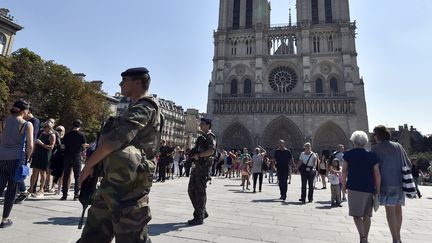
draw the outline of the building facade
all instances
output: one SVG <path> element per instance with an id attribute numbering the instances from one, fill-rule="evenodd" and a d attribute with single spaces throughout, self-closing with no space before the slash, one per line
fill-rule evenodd
<path id="1" fill-rule="evenodd" d="M 399 126 L 397 131 L 395 128 L 389 128 L 389 129 L 391 133 L 391 140 L 400 143 L 404 148 L 408 154 L 410 154 L 416 152 L 422 152 L 424 148 L 424 138 L 422 134 L 415 128 L 412 126 L 409 127 L 409 129 L 407 124 L 402 125 L 404 126 Z"/>
<path id="2" fill-rule="evenodd" d="M 186 121 L 185 125 L 186 149 L 190 149 L 194 147 L 195 145 L 196 140 L 199 134 L 199 126 L 200 118 L 204 117 L 204 114 L 200 113 L 198 109 L 188 108 L 185 113 L 185 121 Z"/>
<path id="3" fill-rule="evenodd" d="M 279 139 L 284 139 L 289 147 L 296 153 L 301 151 L 305 142 L 311 142 L 314 150 L 318 152 L 325 149 L 334 149 L 337 144 L 349 145 L 349 135 L 356 130 L 368 131 L 368 123 L 363 80 L 360 78 L 355 44 L 356 24 L 350 20 L 348 0 L 296 0 L 297 23 L 291 22 L 291 9 L 289 13 L 289 23 L 284 25 L 271 25 L 270 20 L 271 5 L 268 0 L 220 0 L 218 29 L 214 33 L 214 42 L 215 46 L 212 76 L 209 86 L 207 112 L 214 122 L 213 130 L 218 137 L 219 145 L 225 148 L 250 148 L 259 145 L 271 150 L 275 147 Z"/>
<path id="4" fill-rule="evenodd" d="M 170 141 L 172 146 L 178 146 L 182 148 L 186 147 L 185 126 L 186 121 L 184 111 L 182 107 L 177 105 L 172 101 L 159 98 L 160 107 L 165 119 L 161 139 L 166 141 Z"/>
<path id="5" fill-rule="evenodd" d="M 189 139 L 185 128 L 187 119 L 186 118 L 186 114 L 181 106 L 176 105 L 173 101 L 158 98 L 162 114 L 164 115 L 164 126 L 162 132 L 161 139 L 171 142 L 171 145 L 175 146 L 179 146 L 182 148 L 189 148 L 188 144 L 190 140 L 194 141 L 192 134 Z M 131 102 L 130 98 L 124 96 L 119 93 L 116 93 L 114 98 L 118 100 L 117 107 L 117 115 L 120 115 L 123 111 L 127 109 Z M 153 94 L 154 97 L 157 98 L 157 96 Z"/>
<path id="6" fill-rule="evenodd" d="M 22 29 L 23 27 L 15 23 L 13 17 L 9 14 L 9 10 L 4 8 L 0 8 L 0 55 L 3 56 L 7 56 L 11 53 L 15 36 L 16 32 Z"/>

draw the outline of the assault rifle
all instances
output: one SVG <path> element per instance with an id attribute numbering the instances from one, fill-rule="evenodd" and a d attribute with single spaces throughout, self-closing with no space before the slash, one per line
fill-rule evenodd
<path id="1" fill-rule="evenodd" d="M 203 136 L 199 136 L 197 139 L 195 147 L 190 150 L 189 155 L 189 160 L 192 162 L 196 162 L 199 160 L 195 160 L 194 157 L 195 155 L 200 153 L 199 148 L 205 147 L 206 142 L 207 142 L 205 137 Z M 210 182 L 208 183 L 211 184 L 212 180 L 210 173 L 211 173 L 209 169 L 207 177 L 206 182 Z"/>
<path id="2" fill-rule="evenodd" d="M 82 229 L 82 225 L 83 227 L 85 213 L 88 207 L 92 204 L 94 197 L 95 194 L 97 190 L 97 183 L 99 178 L 101 174 L 101 163 L 98 163 L 94 168 L 92 175 L 91 175 L 84 180 L 81 186 L 79 197 L 79 200 L 83 207 L 82 214 L 78 225 L 78 229 Z M 97 149 L 99 141 L 100 136 L 105 123 L 102 123 L 100 132 L 98 134 L 96 141 L 96 143 L 93 149 L 92 148 L 88 154 L 87 152 L 87 158 L 90 157 L 93 152 Z"/>

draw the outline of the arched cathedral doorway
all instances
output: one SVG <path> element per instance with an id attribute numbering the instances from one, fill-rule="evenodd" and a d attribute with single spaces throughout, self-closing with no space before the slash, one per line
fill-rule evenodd
<path id="1" fill-rule="evenodd" d="M 253 144 L 252 143 L 252 137 L 247 128 L 240 123 L 236 122 L 228 127 L 224 132 L 222 136 L 222 141 L 219 147 L 221 147 L 224 149 L 241 149 L 245 147 L 249 149 L 249 150 L 252 149 Z"/>
<path id="2" fill-rule="evenodd" d="M 268 124 L 263 133 L 262 142 L 262 146 L 268 151 L 270 156 L 273 156 L 273 153 L 276 148 L 278 141 L 281 139 L 285 140 L 287 146 L 293 153 L 296 157 L 298 152 L 302 150 L 304 139 L 302 134 L 300 130 L 294 122 L 284 116 L 280 116 Z"/>
<path id="3" fill-rule="evenodd" d="M 343 144 L 346 148 L 349 144 L 349 142 L 347 137 L 345 133 L 338 125 L 333 122 L 329 121 L 321 126 L 318 130 L 313 141 L 313 150 L 320 153 L 324 150 L 331 150 L 329 151 L 335 150 L 338 144 Z"/>

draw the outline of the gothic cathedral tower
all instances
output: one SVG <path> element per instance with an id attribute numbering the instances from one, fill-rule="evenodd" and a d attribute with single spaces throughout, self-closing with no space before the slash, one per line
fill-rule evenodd
<path id="1" fill-rule="evenodd" d="M 355 44 L 356 24 L 350 21 L 348 0 L 296 0 L 297 22 L 291 24 L 291 11 L 289 23 L 284 25 L 274 25 L 270 23 L 271 2 L 265 0 L 220 0 L 219 19 L 218 29 L 214 34 L 215 47 L 212 76 L 209 86 L 207 112 L 214 121 L 213 130 L 218 136 L 219 146 L 225 148 L 250 148 L 259 145 L 271 150 L 275 147 L 279 139 L 284 139 L 289 147 L 297 154 L 302 149 L 304 142 L 310 141 L 316 153 L 326 149 L 334 149 L 337 144 L 349 145 L 349 135 L 356 130 L 368 131 L 368 124 L 363 80 L 360 78 Z"/>

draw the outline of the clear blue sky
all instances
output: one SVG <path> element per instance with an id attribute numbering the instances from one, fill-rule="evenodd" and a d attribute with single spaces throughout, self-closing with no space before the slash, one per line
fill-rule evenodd
<path id="1" fill-rule="evenodd" d="M 207 86 L 211 76 L 213 51 L 213 30 L 217 28 L 219 0 L 124 0 L 120 1 L 90 0 L 59 1 L 55 0 L 1 0 L 0 7 L 9 8 L 19 24 L 25 28 L 17 34 L 14 49 L 26 47 L 42 56 L 45 60 L 52 60 L 71 68 L 73 72 L 81 72 L 87 74 L 87 80 L 100 80 L 104 82 L 103 89 L 111 95 L 118 91 L 119 74 L 128 67 L 145 66 L 150 69 L 152 78 L 151 92 L 163 98 L 172 100 L 185 108 L 193 107 L 205 112 L 207 100 Z M 432 81 L 427 72 L 431 69 L 432 47 L 432 0 L 390 1 L 356 0 L 350 2 L 352 21 L 356 20 L 358 28 L 357 44 L 358 62 L 361 74 L 364 78 L 370 129 L 379 124 L 395 126 L 406 123 L 416 126 L 423 134 L 432 134 L 430 104 L 432 93 Z M 288 0 L 272 0 L 272 23 L 288 23 Z"/>

